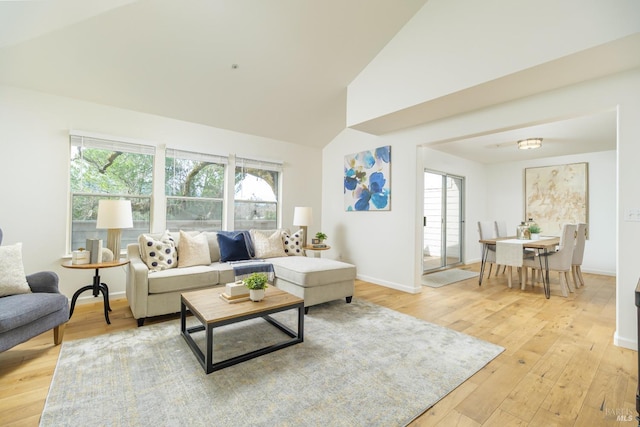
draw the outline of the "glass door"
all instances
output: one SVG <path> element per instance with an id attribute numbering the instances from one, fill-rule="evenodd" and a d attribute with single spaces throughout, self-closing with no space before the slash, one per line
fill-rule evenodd
<path id="1" fill-rule="evenodd" d="M 423 272 L 446 268 L 462 263 L 463 235 L 464 226 L 463 205 L 463 190 L 464 182 L 463 178 L 437 172 L 424 171 L 423 240 Z"/>

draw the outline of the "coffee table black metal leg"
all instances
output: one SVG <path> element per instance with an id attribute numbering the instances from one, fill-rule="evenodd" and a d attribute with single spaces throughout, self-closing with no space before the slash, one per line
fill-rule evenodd
<path id="1" fill-rule="evenodd" d="M 207 324 L 205 329 L 206 337 L 206 346 L 205 365 L 206 365 L 205 372 L 208 374 L 214 371 L 213 360 L 213 328 L 211 324 Z"/>
<path id="2" fill-rule="evenodd" d="M 297 336 L 300 340 L 300 342 L 304 342 L 304 317 L 306 312 L 306 308 L 302 307 L 298 307 L 298 323 Z"/>

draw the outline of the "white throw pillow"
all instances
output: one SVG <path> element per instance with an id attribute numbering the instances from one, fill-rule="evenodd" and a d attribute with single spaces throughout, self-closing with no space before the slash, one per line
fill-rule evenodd
<path id="1" fill-rule="evenodd" d="M 282 232 L 282 239 L 285 253 L 290 256 L 304 256 L 306 255 L 303 248 L 304 243 L 303 238 L 303 231 L 302 229 L 292 234 L 285 231 Z"/>
<path id="2" fill-rule="evenodd" d="M 177 254 L 174 240 L 169 231 L 168 230 L 158 239 L 157 239 L 150 235 L 144 234 L 139 238 L 140 250 L 144 253 L 142 257 L 151 271 L 160 271 L 176 267 L 177 265 Z"/>
<path id="3" fill-rule="evenodd" d="M 180 241 L 178 249 L 178 258 L 179 256 L 178 268 L 200 265 L 211 265 L 211 260 L 207 236 L 203 233 L 193 236 L 188 234 L 181 230 L 180 231 Z"/>
<path id="4" fill-rule="evenodd" d="M 269 231 L 257 230 L 250 230 L 251 237 L 253 242 L 256 258 L 265 258 L 282 257 L 287 256 L 284 247 L 281 230 L 277 230 L 271 234 Z"/>
<path id="5" fill-rule="evenodd" d="M 4 296 L 18 294 L 31 293 L 31 289 L 26 280 L 22 257 L 22 243 L 17 243 L 13 245 L 0 246 L 0 296 Z"/>

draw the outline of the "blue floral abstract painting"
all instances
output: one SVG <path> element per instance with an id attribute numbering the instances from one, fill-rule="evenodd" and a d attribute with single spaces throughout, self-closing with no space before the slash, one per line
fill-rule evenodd
<path id="1" fill-rule="evenodd" d="M 343 186 L 345 211 L 366 211 L 370 210 L 383 211 L 390 210 L 391 186 L 391 177 L 390 173 L 391 161 L 391 146 L 383 146 L 375 149 L 345 156 L 344 169 L 344 182 Z"/>

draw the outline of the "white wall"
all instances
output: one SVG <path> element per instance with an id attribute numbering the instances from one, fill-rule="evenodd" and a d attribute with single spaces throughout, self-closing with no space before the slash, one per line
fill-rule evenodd
<path id="1" fill-rule="evenodd" d="M 416 149 L 414 145 L 404 145 L 389 137 L 376 137 L 362 132 L 346 129 L 323 150 L 323 218 L 322 227 L 329 236 L 332 249 L 322 256 L 352 262 L 358 267 L 358 278 L 409 292 L 416 292 L 414 262 L 414 230 L 415 212 L 409 208 L 414 205 L 416 190 L 415 172 L 416 166 Z M 344 174 L 344 155 L 391 144 L 391 183 L 392 191 L 390 211 L 346 212 L 344 208 L 343 178 Z"/>
<path id="2" fill-rule="evenodd" d="M 348 87 L 347 124 L 351 126 L 488 82 L 597 46 L 640 32 L 640 3 L 635 0 L 598 0 L 586 2 L 579 0 L 543 0 L 529 3 L 506 0 L 429 0 Z"/>
<path id="3" fill-rule="evenodd" d="M 318 231 L 322 219 L 320 194 L 322 186 L 320 160 L 322 152 L 318 149 L 120 109 L 8 87 L 0 85 L 0 144 L 1 152 L 0 183 L 0 226 L 4 233 L 3 245 L 22 242 L 26 273 L 44 270 L 54 270 L 60 277 L 61 291 L 70 298 L 79 287 L 91 283 L 92 271 L 69 270 L 61 267 L 65 254 L 68 229 L 69 130 L 73 129 L 138 140 L 156 146 L 164 144 L 170 147 L 223 155 L 232 153 L 253 158 L 283 161 L 282 208 L 282 226 L 292 228 L 294 206 L 312 206 L 314 213 L 314 226 L 310 227 L 310 232 Z M 125 267 L 100 270 L 103 281 L 109 285 L 111 295 L 123 297 L 125 285 Z M 92 300 L 90 291 L 81 296 Z"/>
<path id="4" fill-rule="evenodd" d="M 610 275 L 615 275 L 616 267 L 616 163 L 616 151 L 601 152 L 541 159 L 493 165 L 487 166 L 487 188 L 496 190 L 488 192 L 486 204 L 487 211 L 484 220 L 501 219 L 506 221 L 508 229 L 515 235 L 516 227 L 525 217 L 524 210 L 524 168 L 587 162 L 589 173 L 589 238 L 585 244 L 585 251 L 582 269 L 585 272 Z"/>
<path id="5" fill-rule="evenodd" d="M 592 233 L 607 232 L 611 227 L 596 229 L 593 223 L 608 221 L 614 208 L 616 226 L 615 241 L 617 288 L 617 328 L 614 343 L 636 349 L 636 325 L 633 293 L 640 274 L 640 264 L 637 260 L 637 242 L 640 238 L 640 222 L 622 222 L 623 209 L 640 207 L 640 194 L 635 186 L 640 177 L 637 161 L 640 156 L 640 99 L 640 70 L 635 70 L 587 82 L 410 129 L 377 137 L 347 129 L 325 148 L 323 154 L 323 173 L 325 180 L 323 191 L 323 228 L 344 231 L 344 242 L 336 249 L 351 254 L 358 268 L 358 275 L 370 281 L 413 292 L 419 292 L 420 259 L 415 255 L 421 250 L 421 195 L 422 166 L 440 170 L 451 167 L 450 172 L 467 177 L 467 216 L 466 239 L 469 258 L 477 257 L 477 232 L 474 224 L 479 220 L 496 215 L 488 206 L 491 199 L 483 188 L 491 180 L 499 179 L 497 174 L 464 161 L 457 162 L 432 150 L 425 154 L 425 164 L 415 160 L 417 147 L 451 139 L 520 127 L 533 122 L 540 123 L 618 108 L 617 194 L 616 205 L 601 206 L 590 202 Z M 392 145 L 392 211 L 387 213 L 363 212 L 356 214 L 343 212 L 340 169 L 344 155 L 386 144 Z M 611 187 L 611 152 L 578 157 L 594 164 L 590 173 L 594 191 L 603 192 Z M 588 259 L 594 271 L 609 273 L 610 261 L 601 265 L 589 255 Z M 515 210 L 509 217 L 522 216 Z M 593 181 L 604 179 L 601 187 Z M 607 236 L 603 241 L 605 245 L 613 237 Z M 520 178 L 517 187 L 522 191 Z M 521 199 L 516 205 L 522 206 Z"/>

